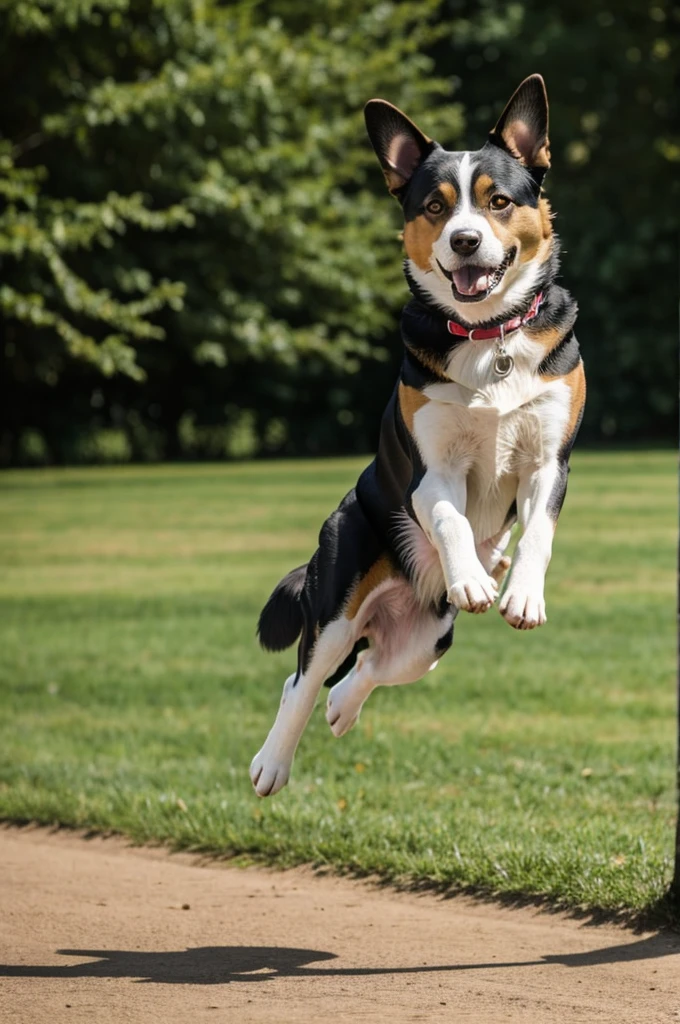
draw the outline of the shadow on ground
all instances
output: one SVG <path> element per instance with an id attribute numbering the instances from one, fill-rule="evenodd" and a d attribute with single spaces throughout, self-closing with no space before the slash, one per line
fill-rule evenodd
<path id="1" fill-rule="evenodd" d="M 57 950 L 63 956 L 91 958 L 94 962 L 71 965 L 0 965 L 0 977 L 61 978 L 128 978 L 146 982 L 169 984 L 224 984 L 232 982 L 260 982 L 282 977 L 342 977 L 401 974 L 418 974 L 542 966 L 556 964 L 571 967 L 583 967 L 652 959 L 680 953 L 680 939 L 666 934 L 657 934 L 638 941 L 575 954 L 547 955 L 535 960 L 485 963 L 366 967 L 307 966 L 338 958 L 336 953 L 297 948 L 231 946 L 201 947 L 171 952 L 149 952 L 102 950 Z"/>

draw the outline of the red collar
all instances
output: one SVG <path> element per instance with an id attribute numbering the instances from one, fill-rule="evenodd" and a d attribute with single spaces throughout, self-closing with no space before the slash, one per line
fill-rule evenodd
<path id="1" fill-rule="evenodd" d="M 527 313 L 522 317 L 516 317 L 504 323 L 488 329 L 474 328 L 469 329 L 452 320 L 447 321 L 448 331 L 455 336 L 467 338 L 471 341 L 479 341 L 502 337 L 507 334 L 518 329 L 536 317 L 543 299 L 542 291 L 535 296 Z"/>

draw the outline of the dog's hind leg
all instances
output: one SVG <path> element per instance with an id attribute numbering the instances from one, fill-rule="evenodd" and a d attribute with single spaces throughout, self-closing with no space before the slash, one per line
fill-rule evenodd
<path id="1" fill-rule="evenodd" d="M 360 653 L 354 666 L 347 675 L 330 689 L 327 701 L 326 718 L 335 737 L 340 737 L 353 728 L 357 721 L 362 707 L 368 697 L 378 684 L 374 677 L 372 653 L 370 649 Z"/>
<path id="2" fill-rule="evenodd" d="M 371 646 L 360 653 L 353 669 L 331 689 L 328 697 L 326 717 L 333 733 L 337 737 L 344 735 L 356 724 L 363 704 L 377 686 L 406 684 L 417 681 L 437 665 L 439 659 L 452 643 L 454 611 L 447 607 L 442 615 L 419 606 L 410 584 L 403 579 L 380 595 L 369 613 L 370 617 L 366 630 Z"/>
<path id="3" fill-rule="evenodd" d="M 477 554 L 481 563 L 490 576 L 496 580 L 497 584 L 501 585 L 512 563 L 511 557 L 505 555 L 505 551 L 511 539 L 512 533 L 512 525 L 502 528 L 496 535 L 481 543 L 477 547 Z"/>
<path id="4" fill-rule="evenodd" d="M 272 795 L 284 787 L 288 781 L 295 752 L 323 683 L 342 663 L 351 651 L 354 641 L 354 632 L 351 623 L 344 616 L 325 626 L 314 646 L 307 667 L 290 677 L 285 682 L 278 712 L 274 723 L 261 750 L 253 758 L 250 768 L 250 777 L 258 795 L 262 797 Z"/>
<path id="5" fill-rule="evenodd" d="M 299 589 L 301 569 L 288 575 L 282 589 L 287 593 L 288 618 L 283 627 L 277 626 L 277 615 L 281 615 L 281 601 L 270 599 L 261 619 L 261 635 L 270 648 L 279 649 L 297 629 L 301 629 L 297 674 L 287 679 L 274 724 L 263 746 L 251 763 L 250 776 L 258 795 L 267 796 L 280 790 L 288 780 L 295 752 L 321 687 L 346 661 L 361 637 L 364 621 L 358 613 L 365 605 L 367 596 L 381 586 L 385 588 L 397 571 L 381 537 L 377 535 L 352 489 L 324 524 L 319 534 L 319 546 L 304 572 L 304 585 Z M 290 615 L 292 599 L 300 604 Z M 281 596 L 281 583 L 274 594 Z"/>

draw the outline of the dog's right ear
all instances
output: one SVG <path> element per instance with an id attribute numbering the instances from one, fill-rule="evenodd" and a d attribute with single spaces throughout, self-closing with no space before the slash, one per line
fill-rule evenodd
<path id="1" fill-rule="evenodd" d="M 382 99 L 372 99 L 365 106 L 364 113 L 368 134 L 382 168 L 390 192 L 397 195 L 409 182 L 415 171 L 436 144 L 421 132 L 399 109 Z"/>

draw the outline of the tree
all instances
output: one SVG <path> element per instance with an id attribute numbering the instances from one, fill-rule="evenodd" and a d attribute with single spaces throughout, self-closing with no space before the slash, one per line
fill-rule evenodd
<path id="1" fill-rule="evenodd" d="M 433 36 L 426 17 L 436 3 L 369 5 L 355 0 L 327 5 L 313 21 L 291 8 L 292 29 L 264 5 L 120 0 L 27 2 L 4 12 L 0 56 L 13 101 L 1 118 L 7 205 L 0 219 L 0 248 L 5 257 L 0 304 L 4 314 L 8 376 L 25 390 L 6 448 L 26 421 L 25 402 L 45 427 L 46 409 L 52 409 L 53 437 L 68 437 L 67 422 L 83 416 L 84 365 L 137 380 L 152 379 L 144 401 L 159 410 L 157 420 L 164 435 L 199 444 L 192 414 L 217 424 L 250 409 L 261 418 L 260 433 L 276 432 L 277 386 L 290 407 L 291 380 L 303 363 L 302 377 L 356 368 L 358 359 L 383 355 L 380 346 L 402 292 L 395 221 L 387 202 L 373 204 L 380 177 L 364 137 L 361 109 L 367 95 L 384 91 L 417 113 L 438 103 L 437 121 L 454 132 L 461 126 L 458 109 L 440 105 L 448 84 L 429 75 L 430 62 L 420 54 Z M 135 388 L 119 381 L 101 404 L 135 407 Z M 51 390 L 60 381 L 58 401 Z"/>
<path id="2" fill-rule="evenodd" d="M 624 15 L 607 0 L 576 0 L 568 6 L 535 0 L 407 0 L 403 2 L 268 0 L 24 0 L 0 7 L 0 67 L 5 99 L 0 115 L 0 258 L 2 262 L 0 372 L 0 461 L 184 457 L 371 450 L 401 352 L 397 314 L 406 294 L 399 265 L 399 209 L 387 197 L 363 128 L 360 108 L 374 94 L 396 102 L 445 145 L 480 146 L 504 101 L 525 74 L 541 70 L 549 87 L 554 168 L 547 181 L 565 251 L 564 278 L 580 302 L 579 330 L 590 388 L 582 438 L 600 441 L 674 437 L 677 396 L 674 384 L 678 215 L 677 50 L 680 13 L 666 0 L 631 0 Z"/>

